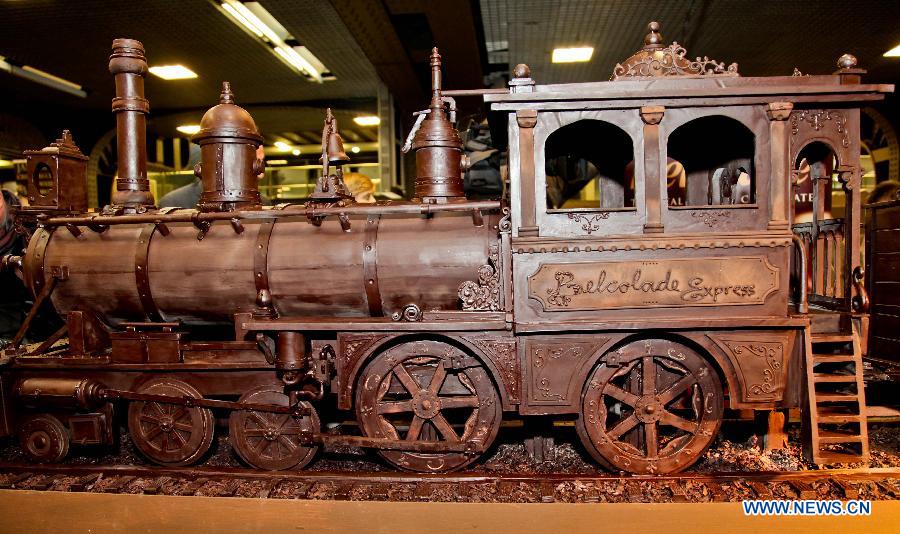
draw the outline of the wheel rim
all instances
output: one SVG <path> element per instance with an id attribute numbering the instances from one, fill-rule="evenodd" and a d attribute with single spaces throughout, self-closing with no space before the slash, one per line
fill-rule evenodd
<path id="1" fill-rule="evenodd" d="M 26 420 L 20 427 L 20 438 L 23 451 L 35 461 L 43 463 L 59 462 L 66 456 L 69 446 L 68 433 L 63 425 L 56 417 L 48 415 L 37 415 Z"/>
<path id="2" fill-rule="evenodd" d="M 357 388 L 357 414 L 363 434 L 369 437 L 461 443 L 478 442 L 486 449 L 493 441 L 498 431 L 501 417 L 498 393 L 485 368 L 478 362 L 456 347 L 438 341 L 419 341 L 398 345 L 377 356 L 362 373 Z M 379 451 L 380 455 L 395 466 L 412 471 L 446 471 L 460 468 L 474 461 L 478 456 L 462 453 L 424 453 L 404 451 Z M 452 369 L 445 367 L 453 360 L 467 362 L 463 369 Z"/>
<path id="3" fill-rule="evenodd" d="M 309 403 L 304 401 L 301 406 L 310 410 L 310 415 L 297 417 L 287 414 L 251 411 L 233 411 L 229 420 L 229 435 L 232 446 L 239 456 L 248 464 L 259 469 L 272 470 L 299 469 L 305 467 L 315 456 L 317 448 L 303 445 L 301 439 L 301 433 L 318 433 L 320 429 L 320 422 L 316 412 Z M 283 393 L 283 387 L 276 385 L 258 387 L 244 394 L 238 402 L 284 406 L 289 406 L 289 397 Z"/>
<path id="4" fill-rule="evenodd" d="M 211 409 L 148 401 L 132 402 L 129 408 L 129 430 L 134 444 L 146 457 L 159 464 L 175 466 L 186 465 L 193 463 L 206 453 L 212 442 L 214 430 L 214 419 Z M 153 381 L 139 388 L 140 393 L 171 396 L 179 398 L 188 397 L 198 399 L 202 397 L 198 391 L 189 385 L 179 380 L 166 378 Z"/>
<path id="5" fill-rule="evenodd" d="M 700 355 L 686 346 L 667 340 L 640 340 L 624 346 L 605 358 L 606 362 L 595 369 L 585 387 L 578 426 L 579 433 L 587 449 L 601 463 L 615 470 L 644 474 L 660 474 L 681 471 L 694 463 L 712 442 L 721 423 L 723 407 L 722 386 L 716 373 Z"/>

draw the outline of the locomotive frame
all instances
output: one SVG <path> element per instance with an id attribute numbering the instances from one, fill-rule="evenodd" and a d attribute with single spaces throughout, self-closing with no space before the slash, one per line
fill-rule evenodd
<path id="1" fill-rule="evenodd" d="M 339 167 L 346 159 L 333 118 L 323 134 L 323 176 L 310 203 L 261 208 L 254 181 L 260 164 L 248 154 L 262 139 L 226 85 L 219 104 L 205 115 L 201 130 L 203 195 L 199 210 L 156 210 L 146 186 L 146 155 L 142 153 L 145 63 L 140 42 L 116 40 L 110 69 L 120 81 L 113 107 L 119 119 L 120 178 L 112 205 L 102 213 L 43 216 L 24 256 L 6 257 L 3 263 L 18 269 L 36 297 L 34 311 L 47 300 L 65 312 L 66 326 L 30 353 L 14 343 L 0 369 L 0 435 L 19 433 L 27 453 L 37 461 L 59 461 L 71 444 L 114 443 L 118 413 L 126 406 L 129 430 L 140 451 L 158 464 L 185 465 L 202 459 L 214 435 L 213 410 L 228 410 L 231 444 L 246 463 L 262 469 L 301 468 L 323 443 L 376 448 L 393 466 L 418 471 L 443 471 L 467 466 L 491 446 L 505 411 L 526 415 L 578 415 L 577 430 L 596 461 L 614 470 L 650 474 L 681 471 L 696 461 L 718 433 L 724 409 L 780 410 L 804 406 L 809 454 L 820 464 L 865 458 L 867 449 L 860 355 L 865 351 L 867 304 L 859 252 L 859 104 L 882 98 L 893 86 L 862 84 L 854 57 L 843 56 L 833 76 L 742 77 L 730 66 L 705 58 L 691 61 L 677 43 L 665 46 L 654 22 L 641 50 L 616 67 L 611 82 L 537 86 L 525 65 L 516 66 L 508 91 L 478 91 L 494 111 L 507 115 L 509 140 L 509 201 L 468 201 L 461 194 L 462 147 L 450 121 L 453 92 L 441 90 L 439 54 L 432 54 L 433 98 L 410 140 L 417 157 L 416 200 L 358 205 L 343 196 Z M 597 121 L 622 130 L 633 146 L 633 206 L 569 209 L 548 208 L 545 148 L 555 132 L 580 121 Z M 666 178 L 669 142 L 686 123 L 715 116 L 750 133 L 752 141 L 747 202 L 671 205 Z M 791 197 L 798 155 L 811 142 L 823 142 L 835 152 L 838 176 L 848 193 L 848 217 L 839 221 L 824 219 L 824 178 L 817 182 L 814 222 L 792 226 Z M 332 393 L 338 410 L 355 409 L 363 436 L 323 434 L 314 404 Z M 311 234 L 320 248 L 300 261 L 286 238 Z M 220 257 L 234 262 L 205 281 L 196 265 L 221 266 Z M 819 382 L 855 385 L 856 391 L 822 390 Z M 219 323 L 218 335 L 203 339 L 205 323 Z M 816 366 L 852 364 L 850 371 Z M 53 347 L 67 333 L 68 346 Z M 334 314 L 314 314 L 324 305 Z"/>

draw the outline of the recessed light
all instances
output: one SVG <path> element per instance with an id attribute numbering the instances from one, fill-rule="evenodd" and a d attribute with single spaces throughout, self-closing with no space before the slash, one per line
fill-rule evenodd
<path id="1" fill-rule="evenodd" d="M 165 80 L 170 80 L 191 79 L 199 77 L 194 71 L 182 65 L 166 65 L 164 66 L 155 66 L 149 68 L 149 72 Z"/>
<path id="2" fill-rule="evenodd" d="M 886 57 L 900 57 L 900 45 L 898 45 L 884 53 L 883 56 Z"/>
<path id="3" fill-rule="evenodd" d="M 285 159 L 273 159 L 267 161 L 267 165 L 284 165 L 288 163 L 289 162 Z"/>
<path id="4" fill-rule="evenodd" d="M 357 125 L 364 126 L 374 126 L 380 124 L 380 118 L 377 116 L 356 116 L 353 120 Z"/>
<path id="5" fill-rule="evenodd" d="M 573 47 L 571 48 L 555 48 L 552 53 L 552 63 L 588 62 L 591 59 L 594 51 L 594 47 Z"/>
<path id="6" fill-rule="evenodd" d="M 282 141 L 277 141 L 273 144 L 279 151 L 284 152 L 290 152 L 293 150 L 291 146 L 289 144 Z"/>
<path id="7" fill-rule="evenodd" d="M 202 126 L 194 124 L 192 125 L 186 125 L 176 126 L 176 130 L 187 135 L 191 135 L 195 134 L 200 131 L 201 127 Z"/>
<path id="8" fill-rule="evenodd" d="M 351 148 L 351 152 L 354 153 L 359 153 L 361 149 L 360 148 L 359 146 L 352 146 Z"/>
<path id="9" fill-rule="evenodd" d="M 291 153 L 295 156 L 299 156 L 301 153 L 302 152 L 298 149 L 293 149 Z"/>
<path id="10" fill-rule="evenodd" d="M 0 167 L 11 167 L 13 164 L 13 162 L 8 160 L 0 159 Z"/>

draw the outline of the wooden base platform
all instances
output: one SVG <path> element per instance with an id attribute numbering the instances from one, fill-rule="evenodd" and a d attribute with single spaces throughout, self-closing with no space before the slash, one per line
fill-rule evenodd
<path id="1" fill-rule="evenodd" d="M 891 532 L 900 524 L 900 501 L 873 501 L 871 517 L 833 516 L 805 517 L 746 517 L 740 503 L 668 504 L 497 504 L 268 500 L 225 498 L 93 494 L 2 490 L 0 494 L 0 533 L 145 532 L 187 533 L 314 532 L 318 534 L 330 532 L 380 534 L 486 532 L 524 534 L 540 534 L 568 532 L 688 533 L 709 532 L 777 532 L 781 534 L 800 532 Z"/>

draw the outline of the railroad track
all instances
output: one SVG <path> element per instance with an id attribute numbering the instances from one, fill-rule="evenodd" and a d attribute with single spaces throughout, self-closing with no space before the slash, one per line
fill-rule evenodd
<path id="1" fill-rule="evenodd" d="M 130 493 L 232 497 L 407 501 L 496 502 L 719 502 L 749 499 L 857 499 L 890 500 L 900 498 L 900 469 L 849 469 L 824 471 L 696 473 L 667 476 L 618 476 L 611 474 L 551 474 L 547 475 L 474 473 L 429 475 L 389 472 L 264 472 L 244 469 L 203 467 L 186 469 L 173 469 L 137 466 L 57 465 L 45 466 L 0 464 L 0 489 L 15 489 L 107 493 Z"/>

